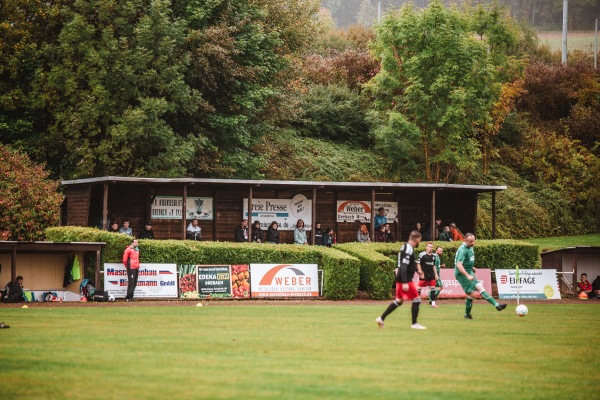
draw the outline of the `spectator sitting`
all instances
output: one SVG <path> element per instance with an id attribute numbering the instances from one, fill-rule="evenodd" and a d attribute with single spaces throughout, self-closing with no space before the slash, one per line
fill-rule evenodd
<path id="1" fill-rule="evenodd" d="M 108 232 L 113 233 L 120 233 L 119 226 L 117 222 L 113 222 L 111 226 L 109 227 Z"/>
<path id="2" fill-rule="evenodd" d="M 119 229 L 119 233 L 123 233 L 125 234 L 133 237 L 133 232 L 131 228 L 129 226 L 129 221 L 127 220 L 126 219 L 123 223 L 122 227 Z"/>
<path id="3" fill-rule="evenodd" d="M 394 238 L 393 234 L 391 233 L 391 229 L 389 224 L 387 222 L 385 225 L 386 240 L 385 241 L 389 243 L 395 241 Z"/>
<path id="4" fill-rule="evenodd" d="M 592 283 L 592 290 L 594 294 L 595 298 L 600 299 L 600 274 Z"/>
<path id="5" fill-rule="evenodd" d="M 315 241 L 315 245 L 319 245 L 319 246 L 323 245 L 323 236 L 324 232 L 321 226 L 321 224 L 322 223 L 318 222 L 315 224 L 314 235 Z"/>
<path id="6" fill-rule="evenodd" d="M 193 219 L 186 229 L 186 239 L 191 240 L 200 241 L 202 238 L 201 231 L 201 227 L 198 226 L 199 222 L 197 219 Z"/>
<path id="7" fill-rule="evenodd" d="M 459 230 L 454 222 L 453 221 L 450 225 L 450 229 L 451 239 L 454 241 L 463 241 L 465 240 L 464 236 L 460 230 Z"/>
<path id="8" fill-rule="evenodd" d="M 263 243 L 263 233 L 261 229 L 260 221 L 257 220 L 253 222 L 252 227 L 252 232 L 251 234 L 252 242 Z"/>
<path id="9" fill-rule="evenodd" d="M 366 224 L 361 224 L 361 225 L 357 233 L 357 241 L 362 243 L 371 242 L 370 237 Z"/>
<path id="10" fill-rule="evenodd" d="M 144 230 L 141 231 L 139 235 L 139 239 L 154 239 L 154 233 L 152 229 L 151 222 L 147 222 L 145 225 L 145 226 Z"/>
<path id="11" fill-rule="evenodd" d="M 334 233 L 333 228 L 327 228 L 326 227 L 325 232 L 323 235 L 323 246 L 329 247 L 333 247 L 332 246 L 334 239 Z"/>
<path id="12" fill-rule="evenodd" d="M 385 229 L 385 224 L 379 227 L 374 234 L 374 242 L 386 242 L 387 236 Z"/>
<path id="13" fill-rule="evenodd" d="M 298 219 L 294 232 L 294 244 L 307 245 L 307 234 L 306 234 L 304 221 L 302 219 Z"/>
<path id="14" fill-rule="evenodd" d="M 2 301 L 6 303 L 16 303 L 24 301 L 23 281 L 24 281 L 22 276 L 17 276 L 14 282 L 9 282 L 6 286 L 4 292 L 2 296 Z"/>
<path id="15" fill-rule="evenodd" d="M 439 232 L 439 235 L 438 240 L 441 241 L 452 241 L 452 239 L 449 226 L 444 226 L 442 231 Z"/>
<path id="16" fill-rule="evenodd" d="M 278 223 L 274 220 L 270 225 L 267 231 L 266 240 L 269 243 L 275 244 L 279 244 L 279 238 Z"/>
<path id="17" fill-rule="evenodd" d="M 580 281 L 577 282 L 578 290 L 579 295 L 580 293 L 585 292 L 589 299 L 590 298 L 595 298 L 593 290 L 592 285 L 587 278 L 587 274 L 583 273 L 581 275 Z"/>
<path id="18" fill-rule="evenodd" d="M 248 242 L 248 221 L 247 219 L 243 219 L 238 227 L 236 227 L 235 232 L 235 241 L 238 242 Z"/>

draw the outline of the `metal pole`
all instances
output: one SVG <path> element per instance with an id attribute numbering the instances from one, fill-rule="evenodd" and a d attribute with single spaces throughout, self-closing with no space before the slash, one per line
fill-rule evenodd
<path id="1" fill-rule="evenodd" d="M 597 69 L 597 65 L 598 45 L 598 19 L 596 19 L 595 22 L 595 36 L 594 55 L 594 69 Z"/>
<path id="2" fill-rule="evenodd" d="M 563 15 L 562 38 L 562 64 L 566 66 L 567 60 L 567 31 L 568 9 L 568 0 L 563 0 Z"/>

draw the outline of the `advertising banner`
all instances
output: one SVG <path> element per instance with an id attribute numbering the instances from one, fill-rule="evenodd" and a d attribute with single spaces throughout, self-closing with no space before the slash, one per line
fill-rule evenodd
<path id="1" fill-rule="evenodd" d="M 371 223 L 371 201 L 345 200 L 337 201 L 337 222 L 352 222 L 359 221 L 365 223 Z M 398 202 L 383 202 L 377 201 L 375 204 L 375 213 L 377 214 L 379 208 L 384 207 L 385 209 L 385 215 L 389 224 L 397 221 L 398 209 Z"/>
<path id="2" fill-rule="evenodd" d="M 179 196 L 157 196 L 154 200 L 151 206 L 151 219 L 182 219 L 183 197 Z M 213 197 L 186 197 L 186 220 L 196 219 L 201 220 L 213 220 Z"/>
<path id="3" fill-rule="evenodd" d="M 252 273 L 251 286 L 252 298 L 269 297 L 319 297 L 318 272 L 317 264 L 251 264 L 250 269 Z"/>
<path id="4" fill-rule="evenodd" d="M 517 290 L 521 299 L 561 299 L 556 272 L 556 269 L 519 269 L 518 281 L 516 275 L 516 270 L 512 269 L 496 269 L 496 278 L 499 296 L 500 299 L 517 299 Z"/>
<path id="5" fill-rule="evenodd" d="M 177 266 L 174 264 L 155 264 L 141 263 L 138 275 L 138 280 L 134 295 L 135 298 L 177 298 L 178 294 L 177 279 Z M 122 298 L 126 297 L 128 279 L 126 269 L 124 265 L 120 263 L 104 263 L 104 289 L 117 298 Z"/>
<path id="6" fill-rule="evenodd" d="M 258 220 L 261 225 L 261 229 L 266 230 L 273 221 L 278 222 L 278 229 L 290 231 L 295 229 L 296 223 L 298 219 L 302 219 L 305 224 L 305 229 L 309 232 L 312 228 L 312 200 L 308 200 L 304 195 L 297 195 L 290 199 L 252 199 L 252 221 Z M 243 198 L 243 212 L 244 218 L 248 219 L 248 198 Z"/>
<path id="7" fill-rule="evenodd" d="M 197 265 L 198 294 L 200 298 L 211 297 L 232 297 L 232 290 L 231 267 L 228 265 L 219 265 L 215 266 L 203 265 Z"/>
<path id="8" fill-rule="evenodd" d="M 439 298 L 466 298 L 466 295 L 460 284 L 454 275 L 454 268 L 440 268 L 440 277 L 442 281 L 443 288 L 438 297 Z M 478 282 L 483 284 L 484 288 L 491 294 L 492 290 L 491 269 L 479 269 L 478 267 L 476 274 L 476 278 Z M 422 297 L 427 297 L 429 293 L 428 289 L 422 289 Z M 415 274 L 413 281 L 416 284 L 418 284 L 419 275 Z M 474 298 L 481 298 L 480 294 L 474 294 Z"/>

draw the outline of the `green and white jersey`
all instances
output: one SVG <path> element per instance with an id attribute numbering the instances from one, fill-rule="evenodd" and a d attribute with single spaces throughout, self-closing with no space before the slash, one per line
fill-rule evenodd
<path id="1" fill-rule="evenodd" d="M 456 266 L 457 266 L 458 262 L 462 262 L 465 269 L 468 274 L 473 274 L 473 269 L 475 262 L 475 258 L 473 246 L 469 248 L 464 242 L 459 248 L 456 253 L 454 262 L 455 266 L 454 275 L 458 276 L 462 275 Z"/>
<path id="2" fill-rule="evenodd" d="M 440 277 L 440 269 L 441 261 L 439 255 L 435 254 L 435 269 L 437 273 L 438 277 Z"/>

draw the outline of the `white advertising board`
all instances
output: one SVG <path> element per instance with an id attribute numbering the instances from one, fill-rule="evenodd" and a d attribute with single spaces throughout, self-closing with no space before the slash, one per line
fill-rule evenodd
<path id="1" fill-rule="evenodd" d="M 342 200 L 337 202 L 337 222 L 353 222 L 358 221 L 366 223 L 371 223 L 371 201 L 346 200 Z M 375 204 L 375 214 L 377 214 L 379 208 L 384 207 L 385 209 L 385 215 L 389 224 L 395 222 L 398 214 L 398 202 L 385 202 L 377 201 Z"/>
<path id="2" fill-rule="evenodd" d="M 517 290 L 521 299 L 561 299 L 556 272 L 556 269 L 520 269 L 518 282 L 516 278 L 516 270 L 512 269 L 495 269 L 498 292 L 500 299 L 517 299 Z"/>
<path id="3" fill-rule="evenodd" d="M 134 294 L 134 298 L 178 298 L 177 270 L 176 264 L 153 264 L 141 263 L 139 272 L 137 285 Z M 117 298 L 123 298 L 126 296 L 128 280 L 125 266 L 121 263 L 104 263 L 104 289 Z"/>
<path id="4" fill-rule="evenodd" d="M 302 219 L 305 224 L 305 229 L 309 232 L 312 228 L 312 201 L 307 199 L 304 195 L 297 195 L 290 199 L 252 199 L 252 221 L 258 220 L 261 225 L 261 229 L 266 230 L 273 221 L 277 222 L 279 230 L 294 230 L 298 219 Z M 248 198 L 243 198 L 243 212 L 244 218 L 248 219 Z"/>
<path id="5" fill-rule="evenodd" d="M 183 197 L 179 196 L 157 196 L 154 200 L 151 206 L 151 219 L 182 219 L 183 203 Z M 186 197 L 186 220 L 196 219 L 201 220 L 213 220 L 213 197 Z"/>
<path id="6" fill-rule="evenodd" d="M 255 298 L 266 297 L 319 297 L 318 272 L 317 264 L 250 264 L 250 273 L 251 297 Z"/>

